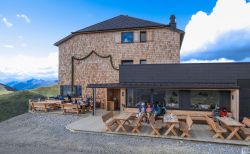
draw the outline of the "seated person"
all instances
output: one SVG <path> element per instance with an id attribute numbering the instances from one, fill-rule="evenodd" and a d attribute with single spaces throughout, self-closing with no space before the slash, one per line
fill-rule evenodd
<path id="1" fill-rule="evenodd" d="M 161 113 L 162 110 L 160 105 L 158 103 L 156 107 L 157 115 L 158 116 L 159 116 L 163 113 Z"/>
<path id="2" fill-rule="evenodd" d="M 220 108 L 216 106 L 212 111 L 212 114 L 213 118 L 220 116 Z"/>
<path id="3" fill-rule="evenodd" d="M 65 100 L 63 96 L 59 95 L 58 98 L 60 100 Z"/>
<path id="4" fill-rule="evenodd" d="M 76 104 L 78 104 L 78 100 L 77 99 L 73 99 L 73 103 Z"/>
<path id="5" fill-rule="evenodd" d="M 156 119 L 158 115 L 159 117 L 161 114 L 161 108 L 158 102 L 156 102 L 153 107 L 152 109 L 152 113 L 155 117 Z"/>
<path id="6" fill-rule="evenodd" d="M 225 107 L 220 111 L 220 117 L 227 117 L 227 111 Z"/>
<path id="7" fill-rule="evenodd" d="M 83 98 L 80 98 L 77 102 L 77 104 L 83 104 Z"/>
<path id="8" fill-rule="evenodd" d="M 70 95 L 68 93 L 67 96 L 69 103 L 72 103 L 72 99 Z"/>
<path id="9" fill-rule="evenodd" d="M 88 97 L 86 97 L 86 107 L 89 107 L 90 105 L 90 98 Z"/>

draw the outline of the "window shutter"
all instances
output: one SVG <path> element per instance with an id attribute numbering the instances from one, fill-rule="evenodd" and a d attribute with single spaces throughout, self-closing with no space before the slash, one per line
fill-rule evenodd
<path id="1" fill-rule="evenodd" d="M 151 31 L 147 31 L 147 41 L 153 41 L 153 31 L 149 30 Z"/>
<path id="2" fill-rule="evenodd" d="M 115 33 L 115 43 L 121 43 L 121 34 L 122 33 L 119 32 Z"/>
<path id="3" fill-rule="evenodd" d="M 134 42 L 140 42 L 140 33 L 141 32 L 138 31 L 134 32 Z"/>

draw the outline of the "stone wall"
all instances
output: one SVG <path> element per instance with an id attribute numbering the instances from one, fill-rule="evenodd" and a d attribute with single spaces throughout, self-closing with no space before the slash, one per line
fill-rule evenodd
<path id="1" fill-rule="evenodd" d="M 121 32 L 108 32 L 96 33 L 80 34 L 75 36 L 70 39 L 59 45 L 59 85 L 71 85 L 71 57 L 74 56 L 78 58 L 84 57 L 93 51 L 97 52 L 100 56 L 106 56 L 111 55 L 112 57 L 114 66 L 118 69 L 122 59 L 123 60 L 133 60 L 135 64 L 139 64 L 140 60 L 143 59 L 147 60 L 147 64 L 168 63 L 179 63 L 180 57 L 180 34 L 176 32 L 170 30 L 166 28 L 159 29 L 142 29 L 143 31 L 147 31 L 147 42 L 141 44 L 138 37 L 140 31 L 134 31 L 134 43 L 121 43 Z M 74 67 L 75 67 L 74 82 L 75 85 L 83 85 L 83 95 L 91 94 L 91 90 L 85 88 L 87 84 L 92 83 L 115 83 L 119 82 L 119 71 L 112 68 L 109 58 L 101 58 L 93 54 L 85 60 L 81 61 L 75 60 Z M 106 89 L 97 89 L 97 98 L 106 98 Z"/>

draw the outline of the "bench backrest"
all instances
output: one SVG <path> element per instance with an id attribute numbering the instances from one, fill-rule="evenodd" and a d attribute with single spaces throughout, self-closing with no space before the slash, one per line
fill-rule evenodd
<path id="1" fill-rule="evenodd" d="M 111 111 L 107 113 L 102 116 L 102 119 L 104 123 L 108 120 L 113 117 L 113 112 Z"/>
<path id="2" fill-rule="evenodd" d="M 193 121 L 189 115 L 187 115 L 186 120 L 187 125 L 189 129 L 191 129 L 193 122 Z"/>
<path id="3" fill-rule="evenodd" d="M 81 107 L 77 104 L 64 103 L 66 104 L 62 104 L 62 109 L 78 109 Z"/>
<path id="4" fill-rule="evenodd" d="M 139 110 L 136 108 L 124 108 L 123 112 L 134 113 L 139 113 Z"/>
<path id="5" fill-rule="evenodd" d="M 183 110 L 167 110 L 167 114 L 170 114 L 171 113 L 178 116 L 184 116 L 188 115 L 192 117 L 193 116 L 198 116 L 196 115 L 205 116 L 212 116 L 212 112 L 210 111 L 197 111 Z"/>
<path id="6" fill-rule="evenodd" d="M 32 102 L 32 107 L 39 108 L 46 108 L 46 103 L 42 103 Z"/>
<path id="7" fill-rule="evenodd" d="M 246 117 L 244 117 L 242 122 L 245 126 L 250 127 L 250 119 Z"/>

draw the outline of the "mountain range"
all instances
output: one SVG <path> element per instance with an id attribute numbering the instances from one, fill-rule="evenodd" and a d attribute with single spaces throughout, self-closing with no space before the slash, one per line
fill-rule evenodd
<path id="1" fill-rule="evenodd" d="M 6 85 L 13 88 L 13 89 L 20 90 L 26 90 L 35 89 L 40 87 L 44 87 L 54 85 L 58 83 L 58 80 L 50 80 L 34 79 L 29 79 L 31 80 L 21 81 L 12 81 L 4 84 Z"/>
<path id="2" fill-rule="evenodd" d="M 0 96 L 2 94 L 6 94 L 12 92 L 17 90 L 13 88 L 6 85 L 0 83 Z"/>

